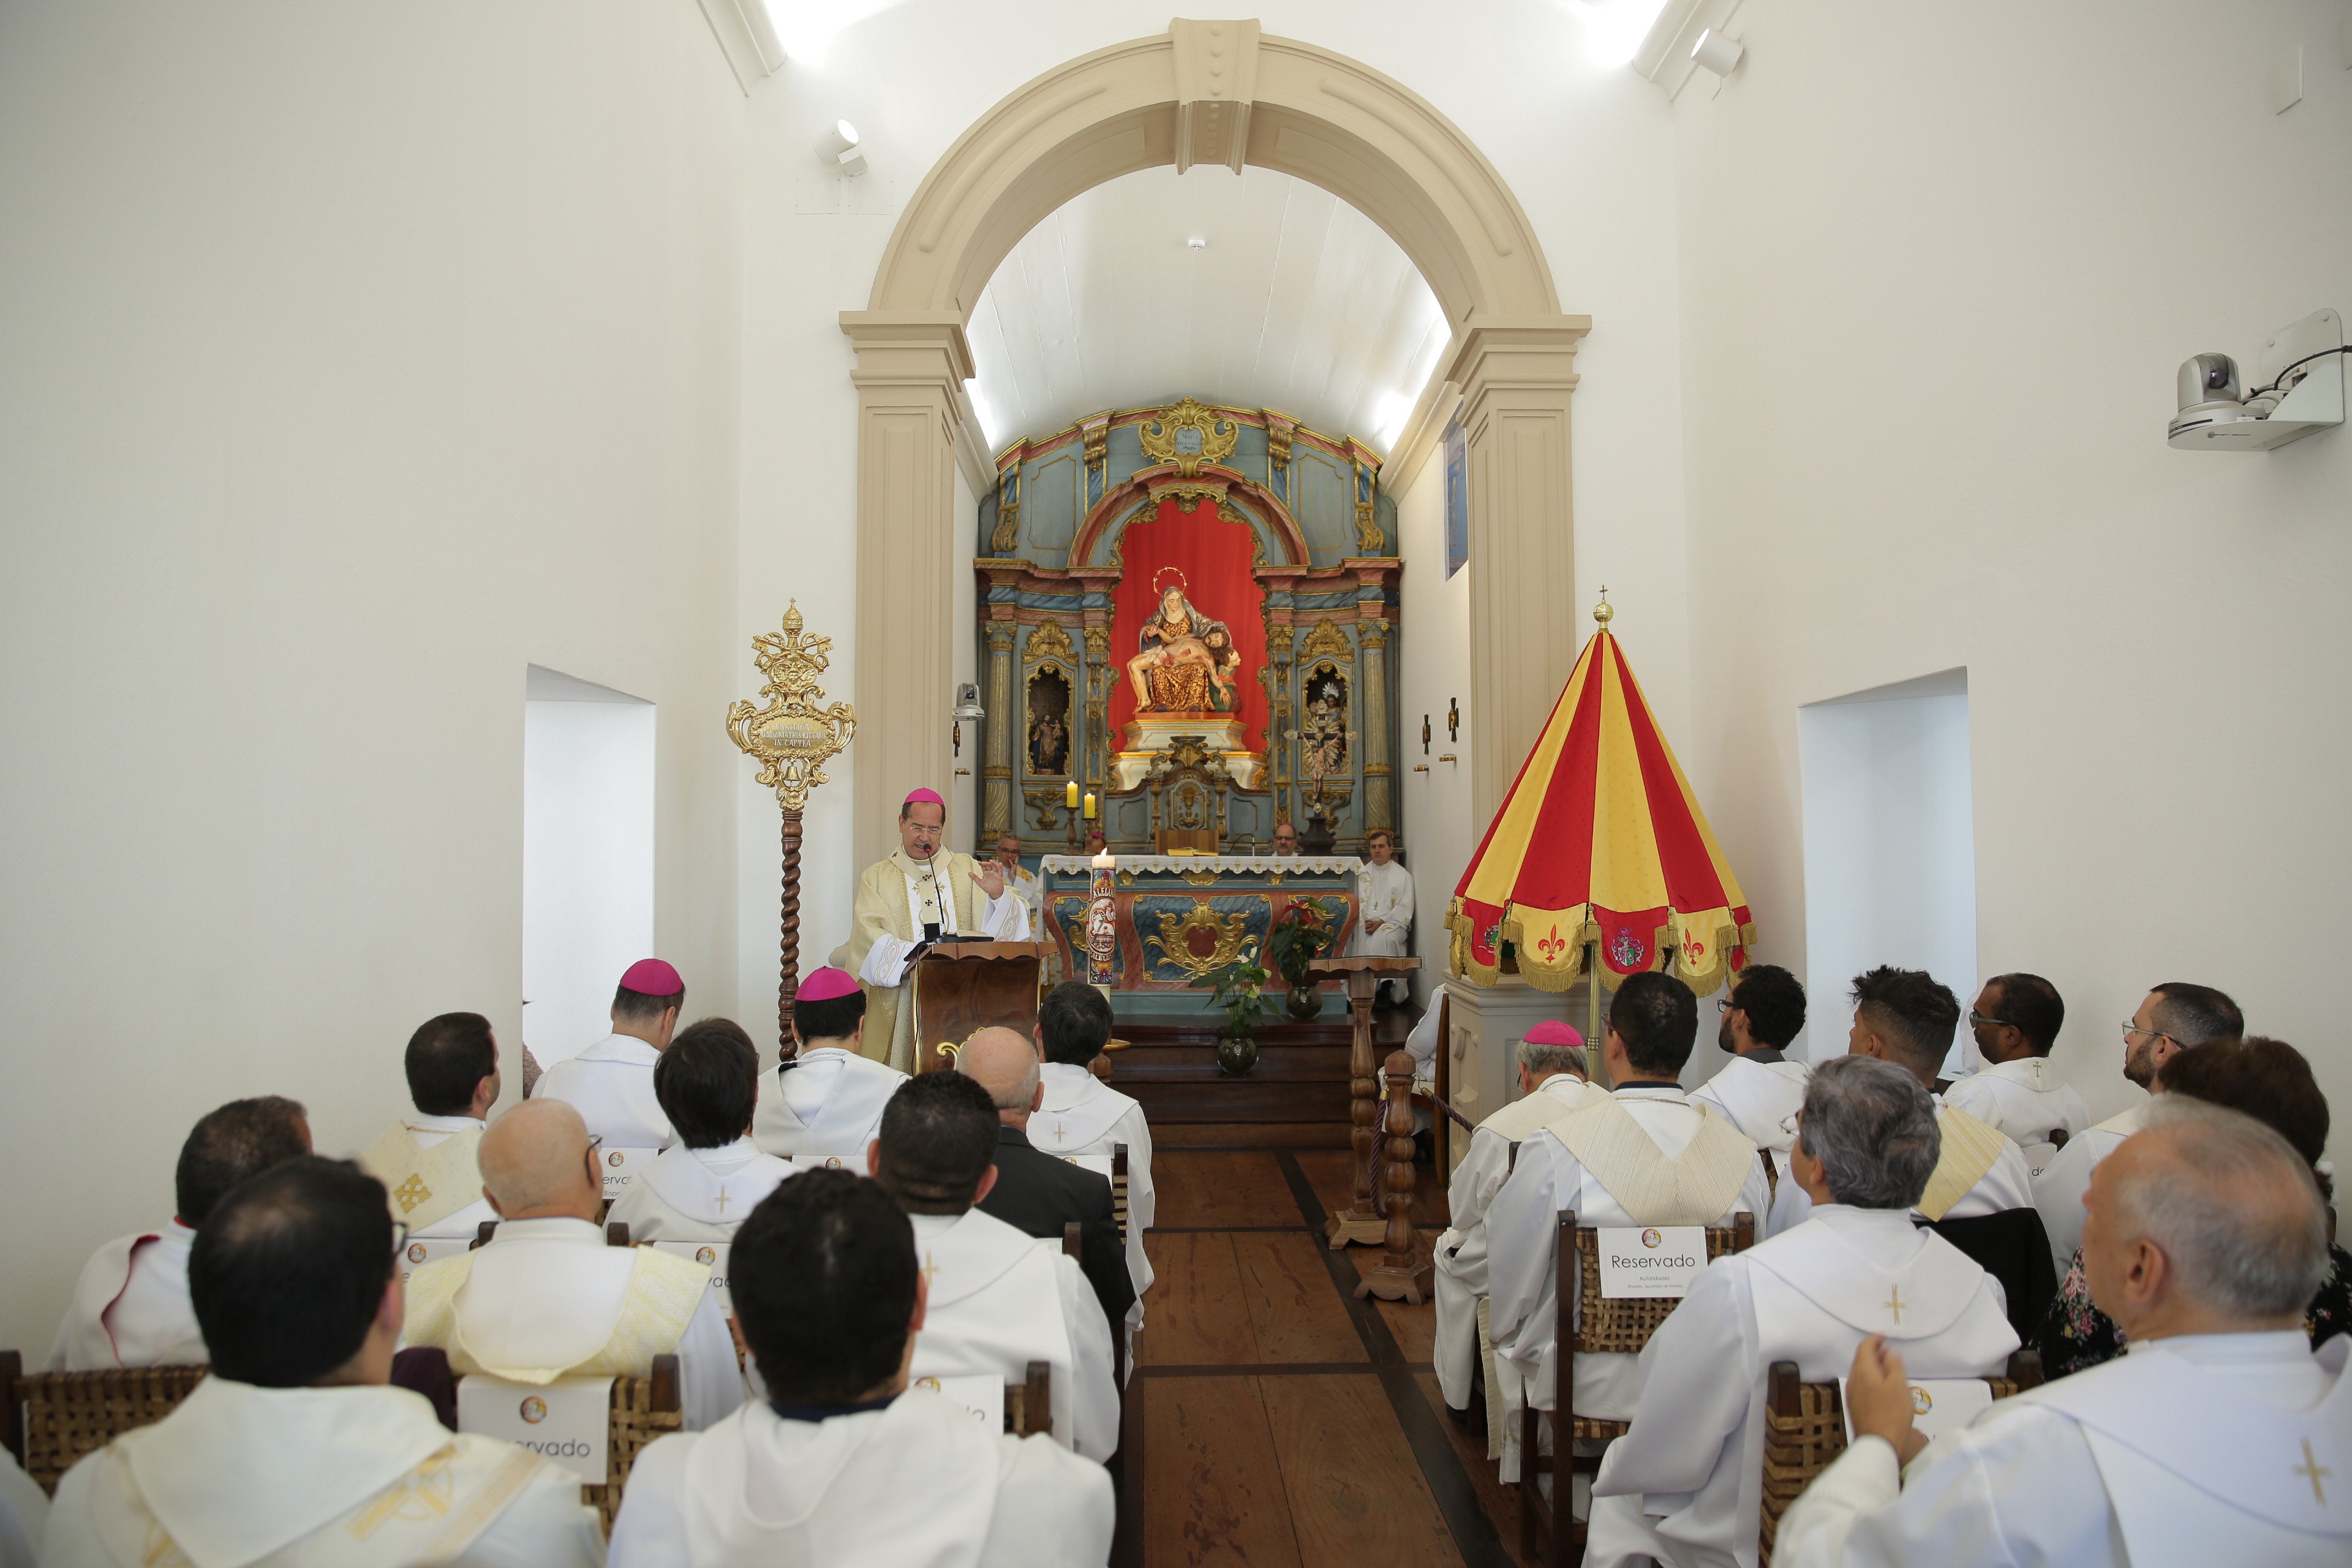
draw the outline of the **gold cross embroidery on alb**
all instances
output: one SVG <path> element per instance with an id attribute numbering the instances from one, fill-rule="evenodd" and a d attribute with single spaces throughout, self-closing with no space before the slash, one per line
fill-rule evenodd
<path id="1" fill-rule="evenodd" d="M 2315 1493 L 2315 1501 L 2325 1507 L 2325 1494 L 2321 1483 L 2323 1478 L 2333 1475 L 2330 1468 L 2317 1466 L 2310 1440 L 2306 1437 L 2301 1440 L 2305 1463 L 2291 1472 L 2308 1479 Z"/>
<path id="2" fill-rule="evenodd" d="M 1891 1289 L 1889 1300 L 1885 1304 L 1893 1315 L 1895 1324 L 1899 1326 L 1905 1304 L 1900 1301 L 1899 1287 Z"/>
<path id="3" fill-rule="evenodd" d="M 423 1181 L 420 1174 L 412 1173 L 391 1194 L 399 1203 L 404 1214 L 412 1212 L 433 1196 L 431 1190 Z"/>

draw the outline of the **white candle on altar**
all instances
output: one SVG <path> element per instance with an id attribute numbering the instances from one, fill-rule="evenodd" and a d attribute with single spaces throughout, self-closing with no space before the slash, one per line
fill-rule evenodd
<path id="1" fill-rule="evenodd" d="M 1109 870 L 1115 868 L 1116 858 L 1109 852 L 1106 850 L 1092 858 L 1090 864 L 1095 870 Z"/>

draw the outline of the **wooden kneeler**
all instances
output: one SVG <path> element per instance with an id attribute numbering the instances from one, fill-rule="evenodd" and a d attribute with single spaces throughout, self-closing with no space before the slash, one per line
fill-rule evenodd
<path id="1" fill-rule="evenodd" d="M 1680 1301 L 1674 1298 L 1606 1299 L 1601 1295 L 1598 1229 L 1578 1226 L 1575 1210 L 1560 1213 L 1556 1236 L 1556 1409 L 1539 1412 L 1530 1402 L 1521 1410 L 1520 1511 L 1524 1555 L 1550 1568 L 1568 1568 L 1571 1544 L 1580 1551 L 1586 1532 L 1572 1513 L 1573 1476 L 1598 1472 L 1601 1457 L 1574 1454 L 1577 1440 L 1606 1441 L 1624 1435 L 1630 1422 L 1577 1416 L 1574 1406 L 1574 1353 L 1639 1353 Z M 1709 1261 L 1754 1245 L 1756 1216 L 1740 1212 L 1732 1226 L 1706 1227 L 1706 1254 Z M 1538 1438 L 1545 1423 L 1549 1425 L 1554 1447 L 1548 1469 L 1554 1480 L 1551 1503 L 1543 1502 L 1538 1479 L 1548 1468 L 1539 1454 Z M 1538 1527 L 1549 1548 L 1538 1556 Z"/>

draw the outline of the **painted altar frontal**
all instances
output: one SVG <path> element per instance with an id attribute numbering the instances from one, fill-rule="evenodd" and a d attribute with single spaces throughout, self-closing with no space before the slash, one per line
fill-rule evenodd
<path id="1" fill-rule="evenodd" d="M 1271 924 L 1294 910 L 1334 936 L 1328 951 L 1340 952 L 1355 932 L 1358 911 L 1356 874 L 1363 863 L 1353 856 L 1148 856 L 1118 859 L 1113 875 L 1117 970 L 1112 990 L 1140 994 L 1192 991 L 1193 983 L 1248 952 L 1265 964 L 1264 947 Z M 1043 856 L 1038 869 L 1045 914 L 1045 928 L 1061 975 L 1085 976 L 1091 861 L 1084 855 Z M 1269 993 L 1287 989 L 1278 973 L 1266 983 Z"/>

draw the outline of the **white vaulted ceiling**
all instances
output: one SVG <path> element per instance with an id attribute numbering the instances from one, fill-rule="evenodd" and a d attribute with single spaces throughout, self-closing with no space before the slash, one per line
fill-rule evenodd
<path id="1" fill-rule="evenodd" d="M 1197 167 L 1180 176 L 1171 166 L 1132 174 L 1093 189 L 1052 214 L 1013 247 L 982 294 L 968 328 L 977 369 L 972 398 L 992 450 L 1022 436 L 1048 436 L 1100 409 L 1148 406 L 1187 395 L 1241 406 L 1270 406 L 1330 436 L 1357 435 L 1385 455 L 1441 356 L 1450 335 L 1438 301 L 1400 247 L 1361 213 L 1320 188 L 1273 170 Z"/>

